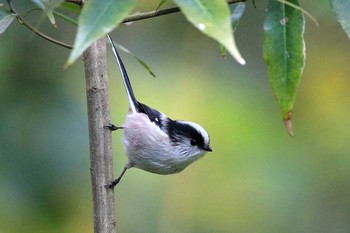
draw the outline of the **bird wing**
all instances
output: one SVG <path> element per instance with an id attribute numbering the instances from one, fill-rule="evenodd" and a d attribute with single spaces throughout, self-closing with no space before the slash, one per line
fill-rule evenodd
<path id="1" fill-rule="evenodd" d="M 150 107 L 144 104 L 140 103 L 139 104 L 140 109 L 139 107 L 140 112 L 144 113 L 145 114 L 149 117 L 150 121 L 154 123 L 163 131 L 164 131 L 164 124 L 163 120 L 164 120 L 162 116 L 164 116 L 164 114 L 163 114 L 157 110 Z"/>

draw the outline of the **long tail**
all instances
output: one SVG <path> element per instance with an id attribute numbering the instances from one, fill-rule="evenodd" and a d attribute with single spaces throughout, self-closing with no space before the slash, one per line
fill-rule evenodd
<path id="1" fill-rule="evenodd" d="M 132 87 L 125 68 L 123 63 L 118 53 L 115 45 L 113 41 L 109 35 L 107 33 L 107 38 L 108 38 L 112 46 L 112 50 L 117 61 L 119 68 L 126 90 L 128 96 L 128 100 L 130 105 L 130 107 L 133 112 L 137 112 L 139 103 L 138 102 L 133 92 Z"/>

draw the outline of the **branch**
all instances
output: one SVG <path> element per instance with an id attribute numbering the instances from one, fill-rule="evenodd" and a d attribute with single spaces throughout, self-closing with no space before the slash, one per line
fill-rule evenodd
<path id="1" fill-rule="evenodd" d="M 72 46 L 64 43 L 48 36 L 42 33 L 35 28 L 33 27 L 25 21 L 23 17 L 18 14 L 14 8 L 11 2 L 11 0 L 9 0 L 8 3 L 10 8 L 10 12 L 14 13 L 16 17 L 20 24 L 22 24 L 28 28 L 36 34 L 44 39 L 49 41 L 53 43 L 66 48 L 70 49 L 74 48 Z"/>
<path id="2" fill-rule="evenodd" d="M 125 23 L 137 21 L 156 17 L 180 12 L 180 8 L 178 7 L 172 7 L 174 8 L 169 8 L 161 10 L 156 11 L 152 11 L 134 14 L 129 16 L 123 20 L 123 23 Z M 15 14 L 18 21 L 36 34 L 44 39 L 49 41 L 55 44 L 72 50 L 73 46 L 57 40 L 46 35 L 42 33 L 35 28 L 33 27 L 25 21 L 23 17 L 19 15 L 12 5 L 11 0 L 8 0 L 9 8 L 10 6 L 10 11 Z M 66 0 L 66 2 L 70 2 L 78 5 L 82 7 L 84 4 L 84 0 Z M 245 2 L 247 0 L 228 0 L 227 3 L 230 4 L 241 2 Z"/>
<path id="3" fill-rule="evenodd" d="M 181 12 L 179 7 L 171 7 L 173 8 L 162 9 L 164 10 L 153 11 L 138 13 L 131 15 L 124 19 L 123 22 L 124 23 L 132 22 L 142 20 L 156 17 L 169 14 Z M 227 2 L 228 4 L 232 4 L 240 2 L 244 2 L 247 0 L 228 0 Z"/>
<path id="4" fill-rule="evenodd" d="M 103 126 L 110 124 L 111 119 L 110 115 L 107 68 L 106 49 L 105 37 L 93 43 L 84 53 L 83 57 L 85 69 L 86 86 L 88 113 L 89 134 L 91 175 L 93 202 L 94 220 L 94 233 L 115 233 L 116 229 L 114 191 L 105 187 L 113 178 L 112 145 L 112 135 L 111 131 Z"/>
<path id="5" fill-rule="evenodd" d="M 82 7 L 84 5 L 85 1 L 83 0 L 66 0 L 66 2 L 68 2 L 76 4 Z"/>
<path id="6" fill-rule="evenodd" d="M 179 7 L 173 7 L 171 8 L 164 9 L 162 10 L 158 10 L 146 12 L 137 13 L 129 16 L 124 19 L 122 23 L 125 23 L 137 21 L 147 19 L 169 14 L 181 12 Z M 83 0 L 66 0 L 66 2 L 71 2 L 77 4 L 81 6 L 85 3 L 84 2 Z M 232 4 L 240 2 L 244 2 L 247 0 L 227 0 L 228 5 L 229 4 Z"/>

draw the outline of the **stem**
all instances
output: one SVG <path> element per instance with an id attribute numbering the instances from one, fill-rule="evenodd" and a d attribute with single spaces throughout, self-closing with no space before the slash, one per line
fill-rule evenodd
<path id="1" fill-rule="evenodd" d="M 173 7 L 171 8 L 164 9 L 162 10 L 158 10 L 146 12 L 138 13 L 131 15 L 127 17 L 123 20 L 123 23 L 133 22 L 135 21 L 147 19 L 169 14 L 181 12 L 179 7 Z M 228 0 L 227 3 L 230 4 L 241 2 L 245 2 L 247 0 Z"/>
<path id="2" fill-rule="evenodd" d="M 178 7 L 172 7 L 174 8 L 169 8 L 161 10 L 152 11 L 134 14 L 129 16 L 123 20 L 123 23 L 125 23 L 137 21 L 160 16 L 175 13 L 180 12 L 180 8 Z M 19 22 L 28 28 L 36 34 L 44 39 L 49 41 L 53 43 L 66 48 L 71 49 L 73 48 L 73 46 L 62 42 L 48 36 L 42 33 L 33 27 L 24 20 L 24 18 L 19 15 L 13 7 L 11 3 L 11 0 L 7 0 L 10 7 L 10 11 L 14 13 Z M 66 2 L 70 2 L 82 6 L 84 5 L 84 0 L 66 0 Z M 247 0 L 228 0 L 227 3 L 230 4 L 241 2 L 245 2 Z"/>
<path id="3" fill-rule="evenodd" d="M 22 24 L 28 28 L 36 34 L 44 39 L 49 41 L 53 43 L 69 49 L 70 49 L 74 48 L 70 45 L 64 43 L 48 36 L 42 33 L 35 28 L 33 27 L 25 21 L 23 17 L 18 14 L 14 8 L 11 2 L 11 0 L 8 1 L 8 2 L 10 9 L 11 12 L 15 14 L 16 17 L 20 24 Z"/>
<path id="4" fill-rule="evenodd" d="M 84 53 L 84 59 L 86 84 L 88 115 L 90 151 L 91 175 L 93 201 L 94 223 L 94 233 L 115 233 L 116 229 L 114 191 L 105 187 L 113 178 L 112 145 L 112 132 L 103 126 L 110 124 L 111 119 L 110 115 L 107 68 L 106 49 L 105 39 L 103 38 L 93 43 Z"/>
<path id="5" fill-rule="evenodd" d="M 83 0 L 66 0 L 66 2 L 69 2 L 74 3 L 80 6 L 83 6 L 85 1 Z"/>

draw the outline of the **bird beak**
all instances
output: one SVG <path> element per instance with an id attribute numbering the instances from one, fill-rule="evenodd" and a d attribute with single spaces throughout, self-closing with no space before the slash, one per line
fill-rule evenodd
<path id="1" fill-rule="evenodd" d="M 204 150 L 209 151 L 207 152 L 212 152 L 212 148 L 208 145 Z"/>

